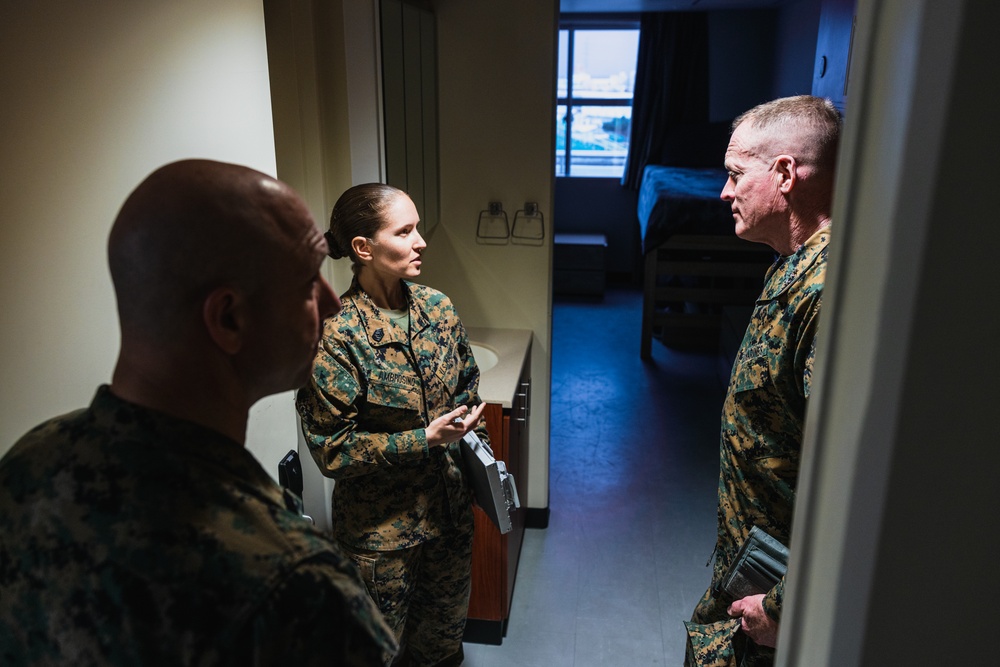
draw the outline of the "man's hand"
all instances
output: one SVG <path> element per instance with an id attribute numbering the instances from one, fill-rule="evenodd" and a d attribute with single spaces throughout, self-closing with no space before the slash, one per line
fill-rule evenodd
<path id="1" fill-rule="evenodd" d="M 762 606 L 763 594 L 743 598 L 732 603 L 726 612 L 732 617 L 741 617 L 741 629 L 756 643 L 763 646 L 776 647 L 779 624 L 766 614 Z"/>

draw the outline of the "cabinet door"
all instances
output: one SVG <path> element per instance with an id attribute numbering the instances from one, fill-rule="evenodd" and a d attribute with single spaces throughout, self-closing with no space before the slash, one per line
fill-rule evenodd
<path id="1" fill-rule="evenodd" d="M 503 535 L 480 508 L 475 508 L 475 532 L 473 548 L 472 589 L 469 610 L 469 619 L 502 622 L 508 618 L 524 531 L 526 508 L 522 507 L 511 515 L 512 530 Z M 530 352 L 526 356 L 517 388 L 511 402 L 511 408 L 505 409 L 499 404 L 488 403 L 484 410 L 486 425 L 490 436 L 491 446 L 497 459 L 502 460 L 513 475 L 518 489 L 524 489 L 526 484 L 527 439 L 530 411 Z"/>
<path id="2" fill-rule="evenodd" d="M 531 365 L 529 353 L 526 357 L 522 367 L 508 419 L 508 433 L 507 454 L 505 460 L 508 470 L 514 477 L 515 485 L 519 492 L 522 507 L 512 520 L 512 533 L 517 533 L 517 541 L 510 552 L 515 555 L 514 561 L 515 567 L 520 548 L 520 538 L 524 528 L 526 509 L 524 505 L 528 481 L 527 474 L 531 394 Z"/>
<path id="3" fill-rule="evenodd" d="M 515 483 L 521 497 L 522 506 L 511 518 L 512 528 L 507 537 L 507 587 L 505 603 L 505 619 L 509 612 L 524 533 L 527 508 L 523 505 L 527 482 L 526 469 L 531 397 L 530 354 L 526 356 L 510 412 L 505 418 L 505 429 L 508 434 L 507 450 L 505 460 L 509 472 L 513 474 Z"/>
<path id="4" fill-rule="evenodd" d="M 502 535 L 483 510 L 474 507 L 475 529 L 473 548 L 472 587 L 468 618 L 489 621 L 503 621 L 507 615 L 507 582 L 508 568 L 507 559 L 508 535 Z M 487 403 L 484 410 L 485 419 L 490 438 L 490 444 L 497 459 L 506 460 L 507 455 L 505 426 L 508 421 L 500 404 Z"/>

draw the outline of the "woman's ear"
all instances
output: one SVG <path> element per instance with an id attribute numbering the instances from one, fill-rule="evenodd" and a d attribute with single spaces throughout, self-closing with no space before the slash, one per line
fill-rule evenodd
<path id="1" fill-rule="evenodd" d="M 203 302 L 202 315 L 207 332 L 216 345 L 224 352 L 230 355 L 238 353 L 242 346 L 247 326 L 245 300 L 240 292 L 230 287 L 219 287 L 208 294 Z"/>
<path id="2" fill-rule="evenodd" d="M 360 236 L 356 236 L 351 241 L 351 247 L 355 255 L 360 261 L 365 262 L 372 260 L 372 243 L 366 237 Z"/>

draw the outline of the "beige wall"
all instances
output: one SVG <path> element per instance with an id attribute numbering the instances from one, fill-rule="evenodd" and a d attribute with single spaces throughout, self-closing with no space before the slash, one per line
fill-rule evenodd
<path id="1" fill-rule="evenodd" d="M 0 24 L 0 89 L 10 92 L 0 110 L 3 141 L 0 164 L 2 354 L 3 382 L 0 386 L 0 453 L 29 428 L 47 417 L 86 405 L 98 383 L 109 381 L 119 341 L 104 246 L 110 223 L 130 189 L 152 169 L 174 159 L 195 156 L 239 162 L 282 177 L 301 192 L 322 226 L 338 193 L 351 184 L 380 178 L 381 151 L 374 128 L 378 108 L 372 3 L 299 3 L 288 0 L 148 3 L 100 0 L 82 9 L 53 0 L 5 6 Z M 553 127 L 552 99 L 557 1 L 509 0 L 505 2 L 438 1 L 442 224 L 431 234 L 424 279 L 453 297 L 467 325 L 532 329 L 534 333 L 532 426 L 526 499 L 530 507 L 547 507 Z M 474 243 L 477 214 L 492 200 L 502 201 L 511 216 L 526 200 L 539 203 L 549 229 L 543 246 L 484 246 Z M 247 443 L 271 474 L 280 455 L 295 446 L 297 426 L 289 394 L 263 400 L 253 411 Z M 329 273 L 337 289 L 345 288 L 350 274 L 345 262 L 330 263 Z M 275 86 L 274 129 L 271 114 L 270 86 Z M 265 12 L 271 51 L 265 46 Z"/>
<path id="2" fill-rule="evenodd" d="M 0 454 L 29 428 L 50 416 L 87 405 L 97 385 L 109 381 L 119 346 L 113 293 L 105 259 L 105 243 L 111 222 L 126 195 L 146 174 L 166 162 L 187 157 L 206 157 L 245 164 L 273 174 L 275 162 L 263 14 L 260 0 L 133 2 L 129 0 L 95 0 L 85 3 L 40 0 L 28 3 L 5 2 L 0 10 L 0 88 L 5 99 L 0 107 L 0 289 L 2 381 L 0 385 Z M 295 445 L 295 414 L 288 394 L 263 400 L 253 409 L 248 445 L 272 475 L 279 456 Z"/>
<path id="3" fill-rule="evenodd" d="M 382 160 L 379 127 L 379 98 L 376 30 L 377 0 L 315 0 L 309 3 L 298 0 L 263 0 L 266 26 L 278 177 L 293 186 L 304 197 L 321 228 L 326 229 L 333 205 L 342 192 L 355 183 L 382 181 Z M 348 288 L 352 275 L 347 261 L 328 261 L 324 267 L 335 290 L 340 293 Z"/>
<path id="4" fill-rule="evenodd" d="M 327 229 L 330 210 L 341 193 L 353 184 L 380 180 L 381 151 L 378 133 L 378 100 L 375 13 L 375 0 L 349 0 L 346 5 L 338 0 L 263 0 L 265 17 L 278 175 L 302 194 L 321 227 Z M 334 481 L 323 477 L 311 458 L 296 417 L 291 435 L 302 460 L 304 509 L 320 526 L 331 529 L 330 500 Z M 337 293 L 345 291 L 352 277 L 348 262 L 327 260 L 323 268 Z"/>
<path id="5" fill-rule="evenodd" d="M 446 292 L 453 299 L 466 326 L 530 329 L 534 332 L 532 366 L 532 416 L 529 457 L 529 480 L 517 483 L 530 508 L 548 507 L 551 304 L 552 203 L 554 186 L 554 100 L 557 0 L 439 0 L 434 3 L 438 24 L 441 221 L 430 236 L 423 276 L 425 282 Z M 501 201 L 511 220 L 526 201 L 537 202 L 546 219 L 546 236 L 542 247 L 518 245 L 493 246 L 476 244 L 477 217 L 490 201 Z"/>
<path id="6" fill-rule="evenodd" d="M 517 480 L 527 506 L 539 508 L 548 506 L 548 421 L 550 384 L 551 240 L 554 142 L 552 96 L 555 72 L 556 1 L 509 0 L 499 3 L 480 0 L 440 0 L 434 4 L 437 21 L 441 206 L 442 220 L 429 236 L 422 281 L 450 295 L 466 325 L 533 330 L 533 396 L 528 481 Z M 314 3 L 311 12 L 292 0 L 265 0 L 271 61 L 279 176 L 306 193 L 317 217 L 325 219 L 338 194 L 351 184 L 381 179 L 383 166 L 376 122 L 379 112 L 377 45 L 374 0 Z M 549 226 L 543 246 L 482 246 L 475 242 L 476 220 L 489 201 L 502 201 L 511 217 L 527 201 L 538 202 Z M 324 515 L 328 488 L 306 465 L 306 506 L 318 519 Z M 349 261 L 327 262 L 334 286 L 342 292 L 350 278 Z"/>

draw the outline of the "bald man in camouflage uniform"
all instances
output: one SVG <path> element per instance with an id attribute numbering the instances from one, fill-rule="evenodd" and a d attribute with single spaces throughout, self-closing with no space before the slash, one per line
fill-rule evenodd
<path id="1" fill-rule="evenodd" d="M 130 196 L 117 217 L 109 242 L 109 258 L 118 304 L 123 343 L 110 386 L 101 386 L 89 407 L 46 422 L 25 435 L 0 462 L 0 665 L 382 665 L 396 649 L 394 638 L 370 600 L 353 565 L 332 542 L 302 517 L 299 499 L 279 488 L 244 446 L 248 410 L 261 396 L 301 386 L 308 377 L 323 318 L 337 311 L 340 303 L 318 271 L 327 247 L 304 204 L 285 184 L 245 167 L 201 160 L 176 162 L 155 171 Z"/>
<path id="2" fill-rule="evenodd" d="M 419 274 L 419 258 L 425 245 L 416 228 L 416 211 L 405 193 L 381 184 L 364 184 L 347 191 L 334 208 L 328 240 L 333 258 L 350 255 L 357 275 L 350 289 L 342 295 L 343 311 L 327 322 L 310 383 L 298 393 L 297 402 L 307 443 L 322 472 L 336 480 L 333 493 L 333 532 L 359 565 L 370 591 L 396 635 L 410 665 L 459 665 L 462 661 L 462 641 L 470 596 L 473 523 L 471 490 L 463 469 L 458 440 L 472 428 L 488 443 L 478 391 L 479 374 L 465 330 L 450 300 L 441 292 L 405 279 Z"/>
<path id="3" fill-rule="evenodd" d="M 755 108 L 736 119 L 725 162 L 730 177 L 721 195 L 732 206 L 737 237 L 770 245 L 780 256 L 769 270 L 733 367 L 723 411 L 720 453 L 718 533 L 712 582 L 687 624 L 688 648 L 685 665 L 705 667 L 773 665 L 784 592 L 784 579 L 766 593 L 732 601 L 716 588 L 754 525 L 789 545 L 807 400 L 809 396 L 830 235 L 830 210 L 841 116 L 829 101 L 809 96 L 778 99 Z"/>

